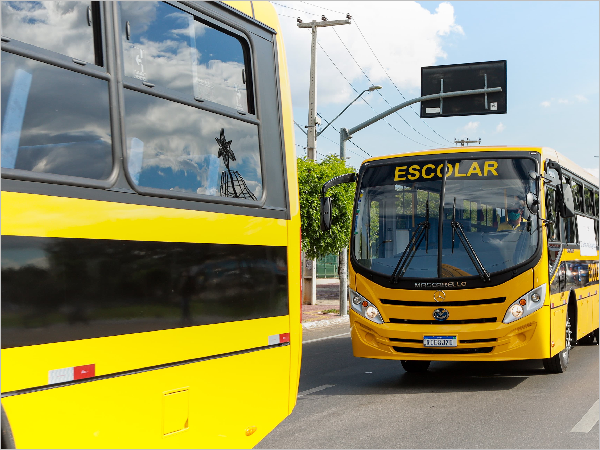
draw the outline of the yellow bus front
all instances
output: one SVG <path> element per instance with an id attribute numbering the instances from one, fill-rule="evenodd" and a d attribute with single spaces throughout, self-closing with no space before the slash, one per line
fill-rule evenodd
<path id="1" fill-rule="evenodd" d="M 406 369 L 425 370 L 429 361 L 484 361 L 547 359 L 564 349 L 566 344 L 567 300 L 559 296 L 551 301 L 547 241 L 541 218 L 544 213 L 540 179 L 542 160 L 541 148 L 487 148 L 477 152 L 455 149 L 435 151 L 369 160 L 363 164 L 359 176 L 350 248 L 350 317 L 354 355 L 359 357 L 402 360 Z M 590 282 L 579 290 L 584 295 L 597 293 L 597 285 Z"/>

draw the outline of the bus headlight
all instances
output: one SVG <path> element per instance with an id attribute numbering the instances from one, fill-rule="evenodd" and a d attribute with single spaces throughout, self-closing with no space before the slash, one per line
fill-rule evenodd
<path id="1" fill-rule="evenodd" d="M 538 310 L 543 306 L 546 295 L 546 284 L 544 284 L 524 295 L 510 305 L 506 312 L 502 323 L 509 323 L 526 316 Z"/>
<path id="2" fill-rule="evenodd" d="M 355 291 L 349 288 L 350 296 L 350 304 L 353 310 L 359 314 L 367 319 L 379 324 L 383 324 L 383 320 L 380 313 L 375 305 L 374 305 L 362 296 Z"/>

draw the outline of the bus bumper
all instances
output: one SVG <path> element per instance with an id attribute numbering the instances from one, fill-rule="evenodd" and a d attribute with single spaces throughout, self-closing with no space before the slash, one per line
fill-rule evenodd
<path id="1" fill-rule="evenodd" d="M 549 306 L 545 306 L 536 312 L 509 324 L 505 324 L 501 322 L 463 325 L 409 325 L 390 323 L 377 324 L 368 320 L 350 310 L 351 336 L 354 356 L 366 358 L 404 360 L 457 361 L 495 361 L 540 359 L 550 357 Z M 425 347 L 422 342 L 425 335 L 444 336 L 457 336 L 457 347 Z"/>

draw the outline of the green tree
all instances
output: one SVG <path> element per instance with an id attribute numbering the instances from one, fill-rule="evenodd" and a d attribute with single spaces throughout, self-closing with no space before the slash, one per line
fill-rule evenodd
<path id="1" fill-rule="evenodd" d="M 337 176 L 355 172 L 354 168 L 345 166 L 343 161 L 332 155 L 327 155 L 322 162 L 316 162 L 305 158 L 298 158 L 298 174 L 302 232 L 302 249 L 310 259 L 314 259 L 338 252 L 349 244 L 354 196 L 356 185 L 352 183 L 346 183 L 330 188 L 327 192 L 327 196 L 332 198 L 332 225 L 329 231 L 323 232 L 320 228 L 320 206 L 321 190 L 324 183 Z"/>

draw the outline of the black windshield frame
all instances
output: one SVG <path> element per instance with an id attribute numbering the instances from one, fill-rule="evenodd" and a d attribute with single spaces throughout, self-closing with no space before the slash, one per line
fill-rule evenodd
<path id="1" fill-rule="evenodd" d="M 538 242 L 534 253 L 530 258 L 523 262 L 507 269 L 491 273 L 489 281 L 484 281 L 479 275 L 450 278 L 441 278 L 439 274 L 437 278 L 414 278 L 406 276 L 399 279 L 395 284 L 388 275 L 372 270 L 360 264 L 355 255 L 355 241 L 351 238 L 350 251 L 350 263 L 355 272 L 384 287 L 396 289 L 457 289 L 487 287 L 499 285 L 520 274 L 534 267 L 540 259 L 542 252 L 542 234 L 541 231 L 538 235 Z M 381 166 L 397 164 L 404 164 L 404 161 L 412 161 L 424 162 L 446 160 L 450 162 L 462 160 L 475 160 L 492 157 L 496 159 L 514 159 L 523 158 L 532 160 L 535 165 L 535 169 L 539 174 L 541 157 L 538 152 L 528 151 L 499 151 L 487 152 L 471 152 L 440 153 L 425 155 L 402 156 L 382 160 L 370 161 L 362 165 L 360 169 L 355 196 L 354 211 L 358 209 L 361 187 L 365 173 L 368 169 Z M 445 175 L 442 181 L 443 186 L 439 204 L 444 205 Z M 353 220 L 351 236 L 356 232 L 357 221 Z M 540 192 L 539 183 L 536 189 Z"/>

